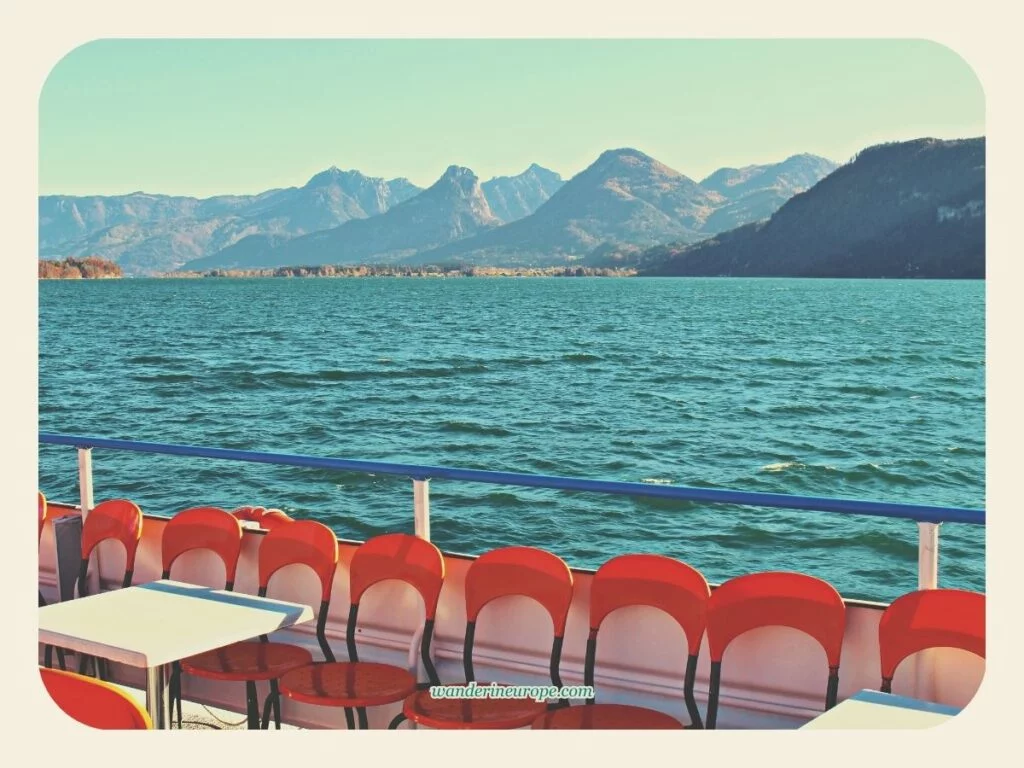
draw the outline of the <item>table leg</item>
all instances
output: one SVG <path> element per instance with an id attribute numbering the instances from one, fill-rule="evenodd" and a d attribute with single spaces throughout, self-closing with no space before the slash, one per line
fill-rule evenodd
<path id="1" fill-rule="evenodd" d="M 146 707 L 155 729 L 166 729 L 168 716 L 168 665 L 160 665 L 153 667 L 147 668 L 146 697 Z"/>

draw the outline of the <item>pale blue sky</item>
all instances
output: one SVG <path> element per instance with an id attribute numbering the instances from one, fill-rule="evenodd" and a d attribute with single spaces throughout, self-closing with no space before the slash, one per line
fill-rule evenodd
<path id="1" fill-rule="evenodd" d="M 77 48 L 56 64 L 40 95 L 40 194 L 113 194 L 139 190 L 176 194 L 250 193 L 274 187 L 299 185 L 331 164 L 389 178 L 403 175 L 426 187 L 452 163 L 469 166 L 483 179 L 517 173 L 535 161 L 570 178 L 605 149 L 632 145 L 697 180 L 719 167 L 780 160 L 798 152 L 813 152 L 842 162 L 870 143 L 930 136 L 949 138 L 984 134 L 984 96 L 971 68 L 950 49 L 927 41 L 873 40 L 280 40 L 102 40 Z"/>

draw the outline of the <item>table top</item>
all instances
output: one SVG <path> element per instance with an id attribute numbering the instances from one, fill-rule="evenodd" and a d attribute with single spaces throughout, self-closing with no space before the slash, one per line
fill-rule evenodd
<path id="1" fill-rule="evenodd" d="M 161 580 L 39 607 L 39 641 L 137 667 L 154 667 L 311 620 L 315 617 L 310 606 L 237 593 L 169 580 Z"/>
<path id="2" fill-rule="evenodd" d="M 807 723 L 801 728 L 818 729 L 909 729 L 933 727 L 955 716 L 960 710 L 954 707 L 866 689 L 841 702 L 831 709 Z"/>

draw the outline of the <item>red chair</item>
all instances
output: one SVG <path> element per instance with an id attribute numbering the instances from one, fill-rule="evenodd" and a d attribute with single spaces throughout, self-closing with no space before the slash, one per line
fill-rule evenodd
<path id="1" fill-rule="evenodd" d="M 41 491 L 37 491 L 38 523 L 38 532 L 37 547 L 41 542 L 41 536 L 45 521 L 48 515 L 48 507 L 46 499 L 44 495 Z M 38 596 L 38 605 L 41 607 L 47 604 L 40 590 Z"/>
<path id="2" fill-rule="evenodd" d="M 703 727 L 694 695 L 694 688 L 699 651 L 705 629 L 709 586 L 703 575 L 691 566 L 668 557 L 657 555 L 634 554 L 616 557 L 606 562 L 596 573 L 591 586 L 590 628 L 585 661 L 584 676 L 586 685 L 594 686 L 598 630 L 605 618 L 616 610 L 629 606 L 647 606 L 659 609 L 673 618 L 684 632 L 689 649 L 684 684 L 684 696 L 692 727 Z M 595 704 L 592 698 L 584 705 L 557 709 L 544 713 L 533 722 L 533 729 L 682 729 L 682 723 L 665 713 L 643 707 L 613 704 Z"/>
<path id="3" fill-rule="evenodd" d="M 711 671 L 707 713 L 707 729 L 716 728 L 719 699 L 722 659 L 727 646 L 737 637 L 752 629 L 770 626 L 783 626 L 800 630 L 815 639 L 824 648 L 829 670 L 825 706 L 826 711 L 835 705 L 838 691 L 838 676 L 842 643 L 845 630 L 845 605 L 840 595 L 828 582 L 804 574 L 783 572 L 768 572 L 741 576 L 731 579 L 713 591 L 708 604 L 707 631 L 711 660 Z"/>
<path id="4" fill-rule="evenodd" d="M 125 568 L 121 587 L 131 586 L 136 555 L 142 531 L 143 515 L 139 507 L 132 501 L 125 499 L 114 499 L 102 502 L 94 507 L 84 518 L 81 535 L 81 558 L 77 580 L 78 596 L 87 596 L 87 577 L 89 561 L 97 545 L 106 540 L 115 540 L 121 543 L 125 551 Z M 98 677 L 103 678 L 107 676 L 107 662 L 102 659 L 91 659 Z M 79 666 L 79 673 L 83 673 L 91 657 L 82 655 Z M 46 666 L 50 667 L 50 659 L 47 655 Z"/>
<path id="5" fill-rule="evenodd" d="M 81 597 L 87 595 L 87 585 L 86 580 L 89 561 L 92 553 L 97 545 L 103 541 L 112 539 L 119 541 L 123 545 L 126 555 L 126 564 L 121 588 L 130 586 L 133 576 L 136 553 L 142 532 L 143 514 L 135 503 L 125 499 L 114 499 L 102 502 L 92 509 L 85 518 L 81 533 L 82 553 L 78 577 L 78 592 Z"/>
<path id="6" fill-rule="evenodd" d="M 290 670 L 313 663 L 312 654 L 304 648 L 286 643 L 272 642 L 264 635 L 257 641 L 244 641 L 182 660 L 181 664 L 183 672 L 213 680 L 245 682 L 249 729 L 267 728 L 272 708 L 276 728 L 280 729 L 280 699 L 278 680 Z M 305 564 L 316 574 L 321 584 L 321 598 L 316 633 L 320 647 L 327 661 L 336 661 L 325 634 L 332 585 L 338 559 L 338 545 L 334 533 L 323 524 L 308 520 L 298 520 L 271 530 L 264 537 L 259 550 L 259 596 L 266 597 L 269 580 L 281 568 L 294 564 Z M 269 681 L 270 690 L 265 703 L 261 724 L 256 681 Z"/>
<path id="7" fill-rule="evenodd" d="M 879 636 L 882 682 L 880 690 L 887 693 L 891 692 L 892 679 L 900 663 L 909 656 L 929 648 L 950 647 L 965 650 L 985 659 L 985 594 L 955 589 L 933 589 L 911 592 L 893 601 L 883 614 L 879 626 Z"/>
<path id="8" fill-rule="evenodd" d="M 242 542 L 243 529 L 238 519 L 222 509 L 214 507 L 195 507 L 178 512 L 165 526 L 161 540 L 162 566 L 162 579 L 170 579 L 172 564 L 186 552 L 197 550 L 211 550 L 223 561 L 225 572 L 225 590 L 232 591 Z M 181 667 L 179 662 L 174 662 L 168 688 L 171 711 L 177 710 L 177 722 L 180 730 L 182 718 L 181 683 Z"/>
<path id="9" fill-rule="evenodd" d="M 48 516 L 48 506 L 47 501 L 44 495 L 41 491 L 37 491 L 38 525 L 38 538 L 37 543 L 41 543 L 41 535 L 44 525 L 44 523 Z M 52 667 L 52 657 L 54 646 L 46 645 L 44 649 L 44 663 L 47 668 Z M 66 669 L 66 662 L 63 649 L 58 647 L 56 651 L 58 659 L 58 663 L 61 670 Z M 41 607 L 47 604 L 40 590 L 38 593 L 38 606 Z"/>
<path id="10" fill-rule="evenodd" d="M 391 580 L 401 581 L 415 588 L 423 600 L 425 615 L 420 654 L 431 685 L 440 683 L 429 655 L 438 600 L 444 577 L 444 561 L 440 551 L 429 542 L 408 534 L 396 533 L 378 536 L 362 544 L 353 556 L 350 571 L 350 609 L 346 636 L 349 661 L 317 664 L 293 670 L 280 679 L 280 688 L 284 695 L 297 701 L 326 706 L 343 707 L 351 729 L 351 709 L 358 711 L 360 729 L 367 729 L 366 708 L 402 701 L 419 688 L 416 677 L 407 669 L 392 665 L 359 661 L 355 639 L 360 602 L 367 590 L 378 583 Z"/>
<path id="11" fill-rule="evenodd" d="M 467 572 L 465 586 L 467 624 L 464 642 L 463 661 L 467 683 L 475 680 L 472 656 L 477 618 L 481 610 L 493 600 L 507 596 L 524 596 L 533 599 L 546 609 L 552 621 L 554 637 L 550 657 L 550 672 L 553 685 L 561 688 L 559 669 L 565 627 L 573 593 L 573 577 L 567 565 L 557 556 L 536 548 L 514 546 L 494 550 L 482 555 L 472 563 Z M 528 726 L 547 709 L 547 703 L 524 699 L 434 699 L 428 690 L 421 690 L 406 697 L 402 711 L 389 726 L 395 729 L 405 719 L 433 728 L 444 729 L 510 729 Z"/>
<path id="12" fill-rule="evenodd" d="M 152 729 L 153 725 L 146 711 L 128 695 L 111 684 L 66 671 L 40 668 L 40 674 L 47 691 L 57 706 L 76 721 L 94 728 L 108 730 Z"/>
<path id="13" fill-rule="evenodd" d="M 47 501 L 44 495 L 41 491 L 37 491 L 38 521 L 38 540 L 41 541 L 41 534 L 44 526 L 44 522 L 47 517 L 48 511 Z"/>

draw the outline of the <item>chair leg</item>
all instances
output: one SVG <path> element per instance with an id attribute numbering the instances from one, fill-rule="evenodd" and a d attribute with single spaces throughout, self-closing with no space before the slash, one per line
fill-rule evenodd
<path id="1" fill-rule="evenodd" d="M 367 712 L 365 707 L 358 707 L 356 709 L 358 717 L 359 726 L 360 730 L 368 730 L 368 723 Z"/>
<path id="2" fill-rule="evenodd" d="M 344 710 L 345 714 L 347 729 L 350 730 L 355 730 L 355 721 L 353 712 L 351 708 L 347 707 Z"/>
<path id="3" fill-rule="evenodd" d="M 46 645 L 44 649 L 44 666 L 47 668 L 52 668 L 53 646 Z"/>
<path id="4" fill-rule="evenodd" d="M 258 696 L 255 681 L 246 681 L 247 724 L 248 729 L 252 730 L 256 730 L 260 729 L 260 718 Z"/>
<path id="5" fill-rule="evenodd" d="M 270 686 L 270 690 L 264 702 L 263 714 L 261 724 L 261 729 L 268 729 L 271 713 L 273 713 L 275 729 L 280 730 L 281 717 L 280 716 L 280 694 L 276 678 L 269 681 Z"/>
<path id="6" fill-rule="evenodd" d="M 169 706 L 170 710 L 169 723 L 173 721 L 173 716 L 176 708 L 177 718 L 177 724 L 179 731 L 182 726 L 182 717 L 181 668 L 179 662 L 173 662 L 171 672 L 168 688 L 169 688 Z"/>
<path id="7" fill-rule="evenodd" d="M 273 694 L 271 690 L 265 699 L 263 707 L 263 712 L 260 724 L 260 729 L 268 729 L 272 705 Z"/>
<path id="8" fill-rule="evenodd" d="M 399 712 L 388 725 L 388 729 L 394 730 L 398 728 L 401 723 L 407 719 L 403 712 Z"/>
<path id="9" fill-rule="evenodd" d="M 56 652 L 60 669 L 64 671 L 67 669 L 65 657 L 63 648 L 56 647 Z"/>

